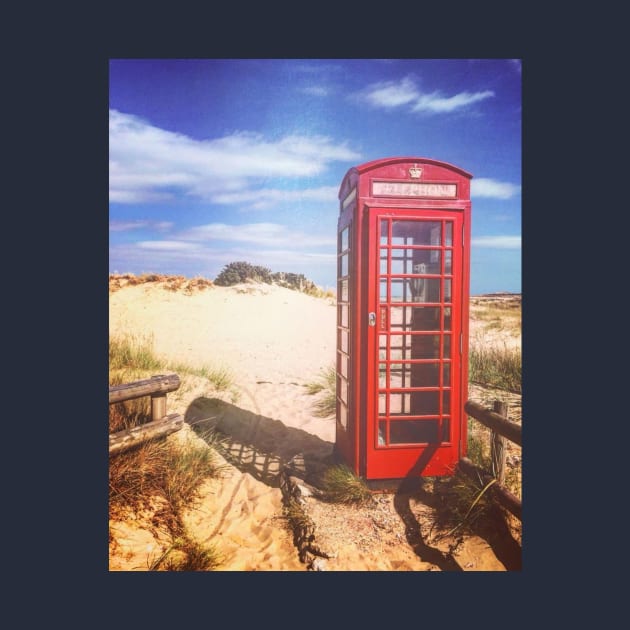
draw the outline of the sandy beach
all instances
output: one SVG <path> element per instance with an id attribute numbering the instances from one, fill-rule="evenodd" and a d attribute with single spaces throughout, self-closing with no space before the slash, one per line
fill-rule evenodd
<path id="1" fill-rule="evenodd" d="M 163 283 L 144 283 L 112 289 L 110 280 L 109 317 L 110 336 L 127 335 L 152 339 L 155 354 L 171 362 L 227 370 L 234 384 L 227 390 L 218 392 L 202 379 L 191 379 L 168 397 L 168 413 L 180 413 L 187 419 L 183 429 L 167 439 L 201 440 L 192 426 L 230 427 L 234 439 L 226 446 L 233 457 L 226 458 L 224 476 L 204 482 L 200 500 L 186 515 L 186 525 L 200 542 L 212 542 L 220 549 L 223 561 L 218 571 L 305 571 L 309 568 L 300 560 L 292 536 L 283 517 L 282 494 L 277 482 L 278 469 L 289 461 L 324 459 L 331 455 L 335 436 L 335 419 L 317 417 L 313 399 L 304 386 L 318 380 L 324 371 L 335 364 L 336 303 L 333 298 L 318 298 L 277 286 L 246 283 L 229 287 L 213 286 L 189 292 L 169 290 Z M 427 553 L 405 542 L 406 524 L 393 518 L 396 498 L 385 494 L 378 498 L 382 511 L 370 514 L 355 510 L 350 523 L 347 512 L 330 510 L 326 518 L 334 529 L 335 513 L 343 516 L 338 528 L 346 534 L 334 541 L 334 531 L 320 532 L 334 550 L 325 570 L 385 571 L 450 570 L 439 561 L 439 545 Z M 110 522 L 110 571 L 145 571 L 167 544 L 158 532 L 148 530 L 140 518 Z M 458 562 L 462 570 L 506 571 L 506 567 L 484 539 L 472 536 L 460 550 Z M 418 520 L 426 506 L 413 504 L 412 511 Z"/>

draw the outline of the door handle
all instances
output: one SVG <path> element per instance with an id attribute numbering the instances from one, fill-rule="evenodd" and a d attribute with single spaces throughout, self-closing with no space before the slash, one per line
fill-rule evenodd
<path id="1" fill-rule="evenodd" d="M 370 312 L 368 315 L 368 322 L 369 326 L 374 327 L 376 324 L 376 316 L 375 312 Z"/>

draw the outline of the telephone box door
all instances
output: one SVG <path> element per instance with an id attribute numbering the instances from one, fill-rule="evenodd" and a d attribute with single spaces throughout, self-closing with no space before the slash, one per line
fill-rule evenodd
<path id="1" fill-rule="evenodd" d="M 462 365 L 462 311 L 463 219 L 461 213 L 439 210 L 407 211 L 399 209 L 370 208 L 369 268 L 367 357 L 368 387 L 365 470 L 367 478 L 396 478 L 450 474 L 461 454 Z"/>

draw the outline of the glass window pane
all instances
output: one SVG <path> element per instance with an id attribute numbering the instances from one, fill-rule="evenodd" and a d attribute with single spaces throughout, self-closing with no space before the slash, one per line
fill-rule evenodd
<path id="1" fill-rule="evenodd" d="M 440 385 L 439 380 L 439 363 L 423 364 L 401 363 L 392 363 L 390 366 L 390 387 L 395 389 L 399 388 L 422 387 L 437 387 Z"/>
<path id="2" fill-rule="evenodd" d="M 387 280 L 381 280 L 380 285 L 380 298 L 379 296 L 380 302 L 387 302 Z"/>
<path id="3" fill-rule="evenodd" d="M 411 297 L 408 301 L 417 302 L 440 302 L 440 278 L 414 278 L 409 280 Z"/>
<path id="4" fill-rule="evenodd" d="M 442 441 L 446 442 L 450 442 L 450 419 L 445 417 L 442 421 Z"/>
<path id="5" fill-rule="evenodd" d="M 450 376 L 451 372 L 450 367 L 450 363 L 444 363 L 443 366 L 443 386 L 447 387 L 451 385 L 451 380 Z"/>
<path id="6" fill-rule="evenodd" d="M 451 356 L 451 335 L 444 335 L 444 341 L 443 339 L 444 346 L 443 357 L 446 358 L 450 358 Z"/>
<path id="7" fill-rule="evenodd" d="M 445 263 L 445 268 L 444 273 L 447 274 L 451 274 L 452 272 L 452 250 L 446 250 L 444 251 Z"/>
<path id="8" fill-rule="evenodd" d="M 445 414 L 450 414 L 450 391 L 444 391 L 443 394 L 443 406 L 442 413 Z"/>
<path id="9" fill-rule="evenodd" d="M 339 420 L 341 425 L 345 428 L 347 428 L 347 408 L 346 406 L 343 402 L 339 404 Z"/>
<path id="10" fill-rule="evenodd" d="M 440 262 L 441 258 L 441 252 L 438 250 L 430 250 L 413 250 L 413 265 L 411 273 L 422 275 L 428 274 L 435 275 L 441 275 L 441 266 Z"/>
<path id="11" fill-rule="evenodd" d="M 403 444 L 408 443 L 412 444 L 425 443 L 436 443 L 438 440 L 438 430 L 439 426 L 437 420 L 408 420 L 406 421 L 398 421 L 390 423 L 390 444 Z"/>
<path id="12" fill-rule="evenodd" d="M 411 373 L 409 364 L 390 364 L 390 387 L 395 388 L 407 388 L 411 386 Z"/>
<path id="13" fill-rule="evenodd" d="M 348 376 L 348 357 L 345 353 L 340 353 L 339 356 L 339 370 L 342 375 L 347 378 Z"/>
<path id="14" fill-rule="evenodd" d="M 411 330 L 440 330 L 440 306 L 409 306 L 406 314 L 407 318 L 407 321 L 411 322 Z M 395 306 L 392 309 L 392 319 Z"/>
<path id="15" fill-rule="evenodd" d="M 341 235 L 341 241 L 340 248 L 341 246 L 341 251 L 348 249 L 348 242 L 349 228 L 347 227 L 342 230 Z"/>
<path id="16" fill-rule="evenodd" d="M 347 328 L 348 326 L 348 304 L 340 304 L 339 309 L 339 317 L 340 325 Z"/>
<path id="17" fill-rule="evenodd" d="M 441 245 L 441 222 L 418 220 L 414 221 L 394 221 L 392 225 L 392 245 Z"/>
<path id="18" fill-rule="evenodd" d="M 442 222 L 437 223 L 429 223 L 430 237 L 430 245 L 441 245 Z"/>
<path id="19" fill-rule="evenodd" d="M 381 244 L 387 244 L 388 240 L 388 220 L 381 220 L 380 224 L 381 228 L 381 233 L 380 240 Z"/>
<path id="20" fill-rule="evenodd" d="M 399 279 L 391 279 L 391 302 L 398 302 L 409 301 L 410 297 L 407 280 Z"/>
<path id="21" fill-rule="evenodd" d="M 341 280 L 341 288 L 340 293 L 341 301 L 346 302 L 348 301 L 348 279 L 343 279 L 345 280 Z"/>
<path id="22" fill-rule="evenodd" d="M 385 250 L 381 250 L 380 267 L 380 275 L 384 275 L 388 273 L 387 264 L 387 251 Z"/>
<path id="23" fill-rule="evenodd" d="M 412 274 L 412 266 L 411 259 L 396 257 L 392 256 L 391 271 L 392 274 Z M 392 250 L 392 253 L 396 251 L 402 251 L 400 250 Z"/>
<path id="24" fill-rule="evenodd" d="M 389 411 L 390 415 L 410 415 L 410 408 L 411 394 L 407 393 L 390 393 L 390 407 Z"/>
<path id="25" fill-rule="evenodd" d="M 341 255 L 340 275 L 343 276 L 347 276 L 348 274 L 348 255 L 346 254 L 342 256 Z"/>
<path id="26" fill-rule="evenodd" d="M 340 333 L 340 344 L 341 350 L 345 353 L 349 353 L 348 350 L 348 331 L 346 330 L 341 330 Z"/>
<path id="27" fill-rule="evenodd" d="M 406 335 L 392 334 L 390 338 L 390 359 L 396 361 L 403 360 L 430 359 L 435 359 L 440 357 L 440 335 Z"/>
<path id="28" fill-rule="evenodd" d="M 339 396 L 343 402 L 348 403 L 348 387 L 346 379 L 340 376 L 338 377 L 339 383 L 339 390 L 338 388 Z"/>
<path id="29" fill-rule="evenodd" d="M 379 415 L 385 415 L 386 413 L 386 394 L 379 394 L 378 401 L 378 411 Z"/>
<path id="30" fill-rule="evenodd" d="M 386 445 L 386 428 L 387 424 L 386 421 L 379 421 L 378 436 L 378 445 L 381 446 Z"/>
<path id="31" fill-rule="evenodd" d="M 411 338 L 411 351 L 409 359 L 424 359 L 439 358 L 440 339 L 439 335 L 413 335 Z"/>
<path id="32" fill-rule="evenodd" d="M 409 330 L 411 329 L 412 319 L 412 311 L 413 307 L 408 307 L 394 306 L 390 308 L 390 326 L 392 329 Z"/>
<path id="33" fill-rule="evenodd" d="M 445 307 L 444 310 L 444 330 L 451 330 L 452 321 L 451 318 L 451 307 Z"/>
<path id="34" fill-rule="evenodd" d="M 383 388 L 387 387 L 386 380 L 386 364 L 384 363 L 379 363 L 379 380 L 378 382 L 379 388 Z"/>
<path id="35" fill-rule="evenodd" d="M 379 359 L 387 359 L 387 335 L 379 335 Z"/>
<path id="36" fill-rule="evenodd" d="M 416 357 L 411 357 L 411 336 L 407 335 L 392 335 L 390 338 L 390 360 L 401 360 L 413 358 L 418 358 Z"/>
<path id="37" fill-rule="evenodd" d="M 452 299 L 451 298 L 451 289 L 452 283 L 451 279 L 445 279 L 444 282 L 444 291 L 445 295 L 444 300 L 447 303 L 451 303 Z"/>
<path id="38" fill-rule="evenodd" d="M 430 254 L 431 259 L 430 262 L 425 264 L 425 271 L 422 273 L 437 275 L 441 275 L 442 271 L 441 266 L 441 251 L 427 250 L 427 253 Z"/>
<path id="39" fill-rule="evenodd" d="M 440 365 L 437 363 L 431 363 L 429 364 L 412 364 L 411 373 L 412 371 L 411 387 L 440 387 Z"/>
<path id="40" fill-rule="evenodd" d="M 431 392 L 412 392 L 411 397 L 411 415 L 435 415 L 439 414 L 439 401 L 440 393 L 436 391 Z"/>
<path id="41" fill-rule="evenodd" d="M 452 231 L 452 222 L 447 222 L 445 228 L 445 245 L 448 246 L 452 246 L 453 244 Z"/>

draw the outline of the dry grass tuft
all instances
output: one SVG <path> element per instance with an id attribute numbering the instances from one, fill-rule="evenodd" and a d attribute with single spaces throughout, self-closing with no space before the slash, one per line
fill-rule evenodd
<path id="1" fill-rule="evenodd" d="M 363 480 L 355 475 L 347 466 L 340 464 L 329 468 L 325 471 L 322 477 L 321 486 L 323 498 L 332 503 L 364 505 L 375 502 L 371 492 Z"/>
<path id="2" fill-rule="evenodd" d="M 321 370 L 318 379 L 306 385 L 307 394 L 312 395 L 316 395 L 321 394 L 314 405 L 315 410 L 317 417 L 327 418 L 333 416 L 336 412 L 336 370 L 334 366 Z"/>
<path id="3" fill-rule="evenodd" d="M 201 545 L 190 537 L 183 523 L 182 513 L 198 500 L 201 486 L 206 479 L 220 477 L 225 465 L 218 459 L 215 448 L 219 438 L 210 434 L 202 436 L 204 441 L 182 444 L 166 438 L 144 442 L 133 449 L 109 457 L 109 505 L 110 519 L 125 520 L 130 514 L 142 518 L 150 518 L 152 527 L 167 531 L 173 540 L 170 547 L 149 566 L 149 570 L 170 570 L 174 571 L 213 570 L 221 559 L 212 545 Z M 109 354 L 110 367 L 109 376 L 110 386 L 144 379 L 153 374 L 172 370 L 154 355 L 152 338 L 110 337 Z M 145 397 L 109 405 L 109 432 L 112 433 L 151 421 L 150 397 Z M 228 373 L 222 370 L 212 371 L 207 368 L 192 371 L 184 366 L 176 366 L 181 373 L 191 372 L 215 381 L 218 387 L 228 387 L 230 382 Z"/>
<path id="4" fill-rule="evenodd" d="M 457 531 L 461 534 L 473 534 L 492 529 L 494 523 L 500 522 L 504 523 L 504 517 L 488 490 L 480 480 L 475 481 L 457 470 L 452 477 L 440 478 L 435 480 L 434 493 L 439 500 L 439 507 L 436 513 L 436 526 L 444 531 L 436 539 L 450 536 Z"/>
<path id="5" fill-rule="evenodd" d="M 132 274 L 109 274 L 109 292 L 110 294 L 126 286 L 134 286 L 142 284 L 155 284 L 160 286 L 166 290 L 175 292 L 180 291 L 187 295 L 192 295 L 195 291 L 199 291 L 215 286 L 211 280 L 199 276 L 189 279 L 181 275 L 174 275 L 146 273 L 139 276 Z"/>
<path id="6" fill-rule="evenodd" d="M 123 520 L 131 514 L 151 514 L 152 526 L 168 531 L 173 541 L 171 547 L 149 569 L 156 570 L 161 566 L 169 570 L 211 570 L 217 566 L 219 557 L 213 546 L 202 546 L 190 537 L 183 523 L 182 513 L 185 509 L 194 506 L 200 495 L 200 487 L 206 479 L 221 476 L 225 465 L 219 462 L 215 451 L 211 446 L 215 438 L 209 435 L 204 438 L 205 443 L 201 445 L 189 444 L 182 446 L 168 440 L 157 440 L 145 442 L 134 449 L 110 457 L 109 468 L 109 511 L 111 520 Z M 165 562 L 169 553 L 176 550 L 180 552 Z"/>

